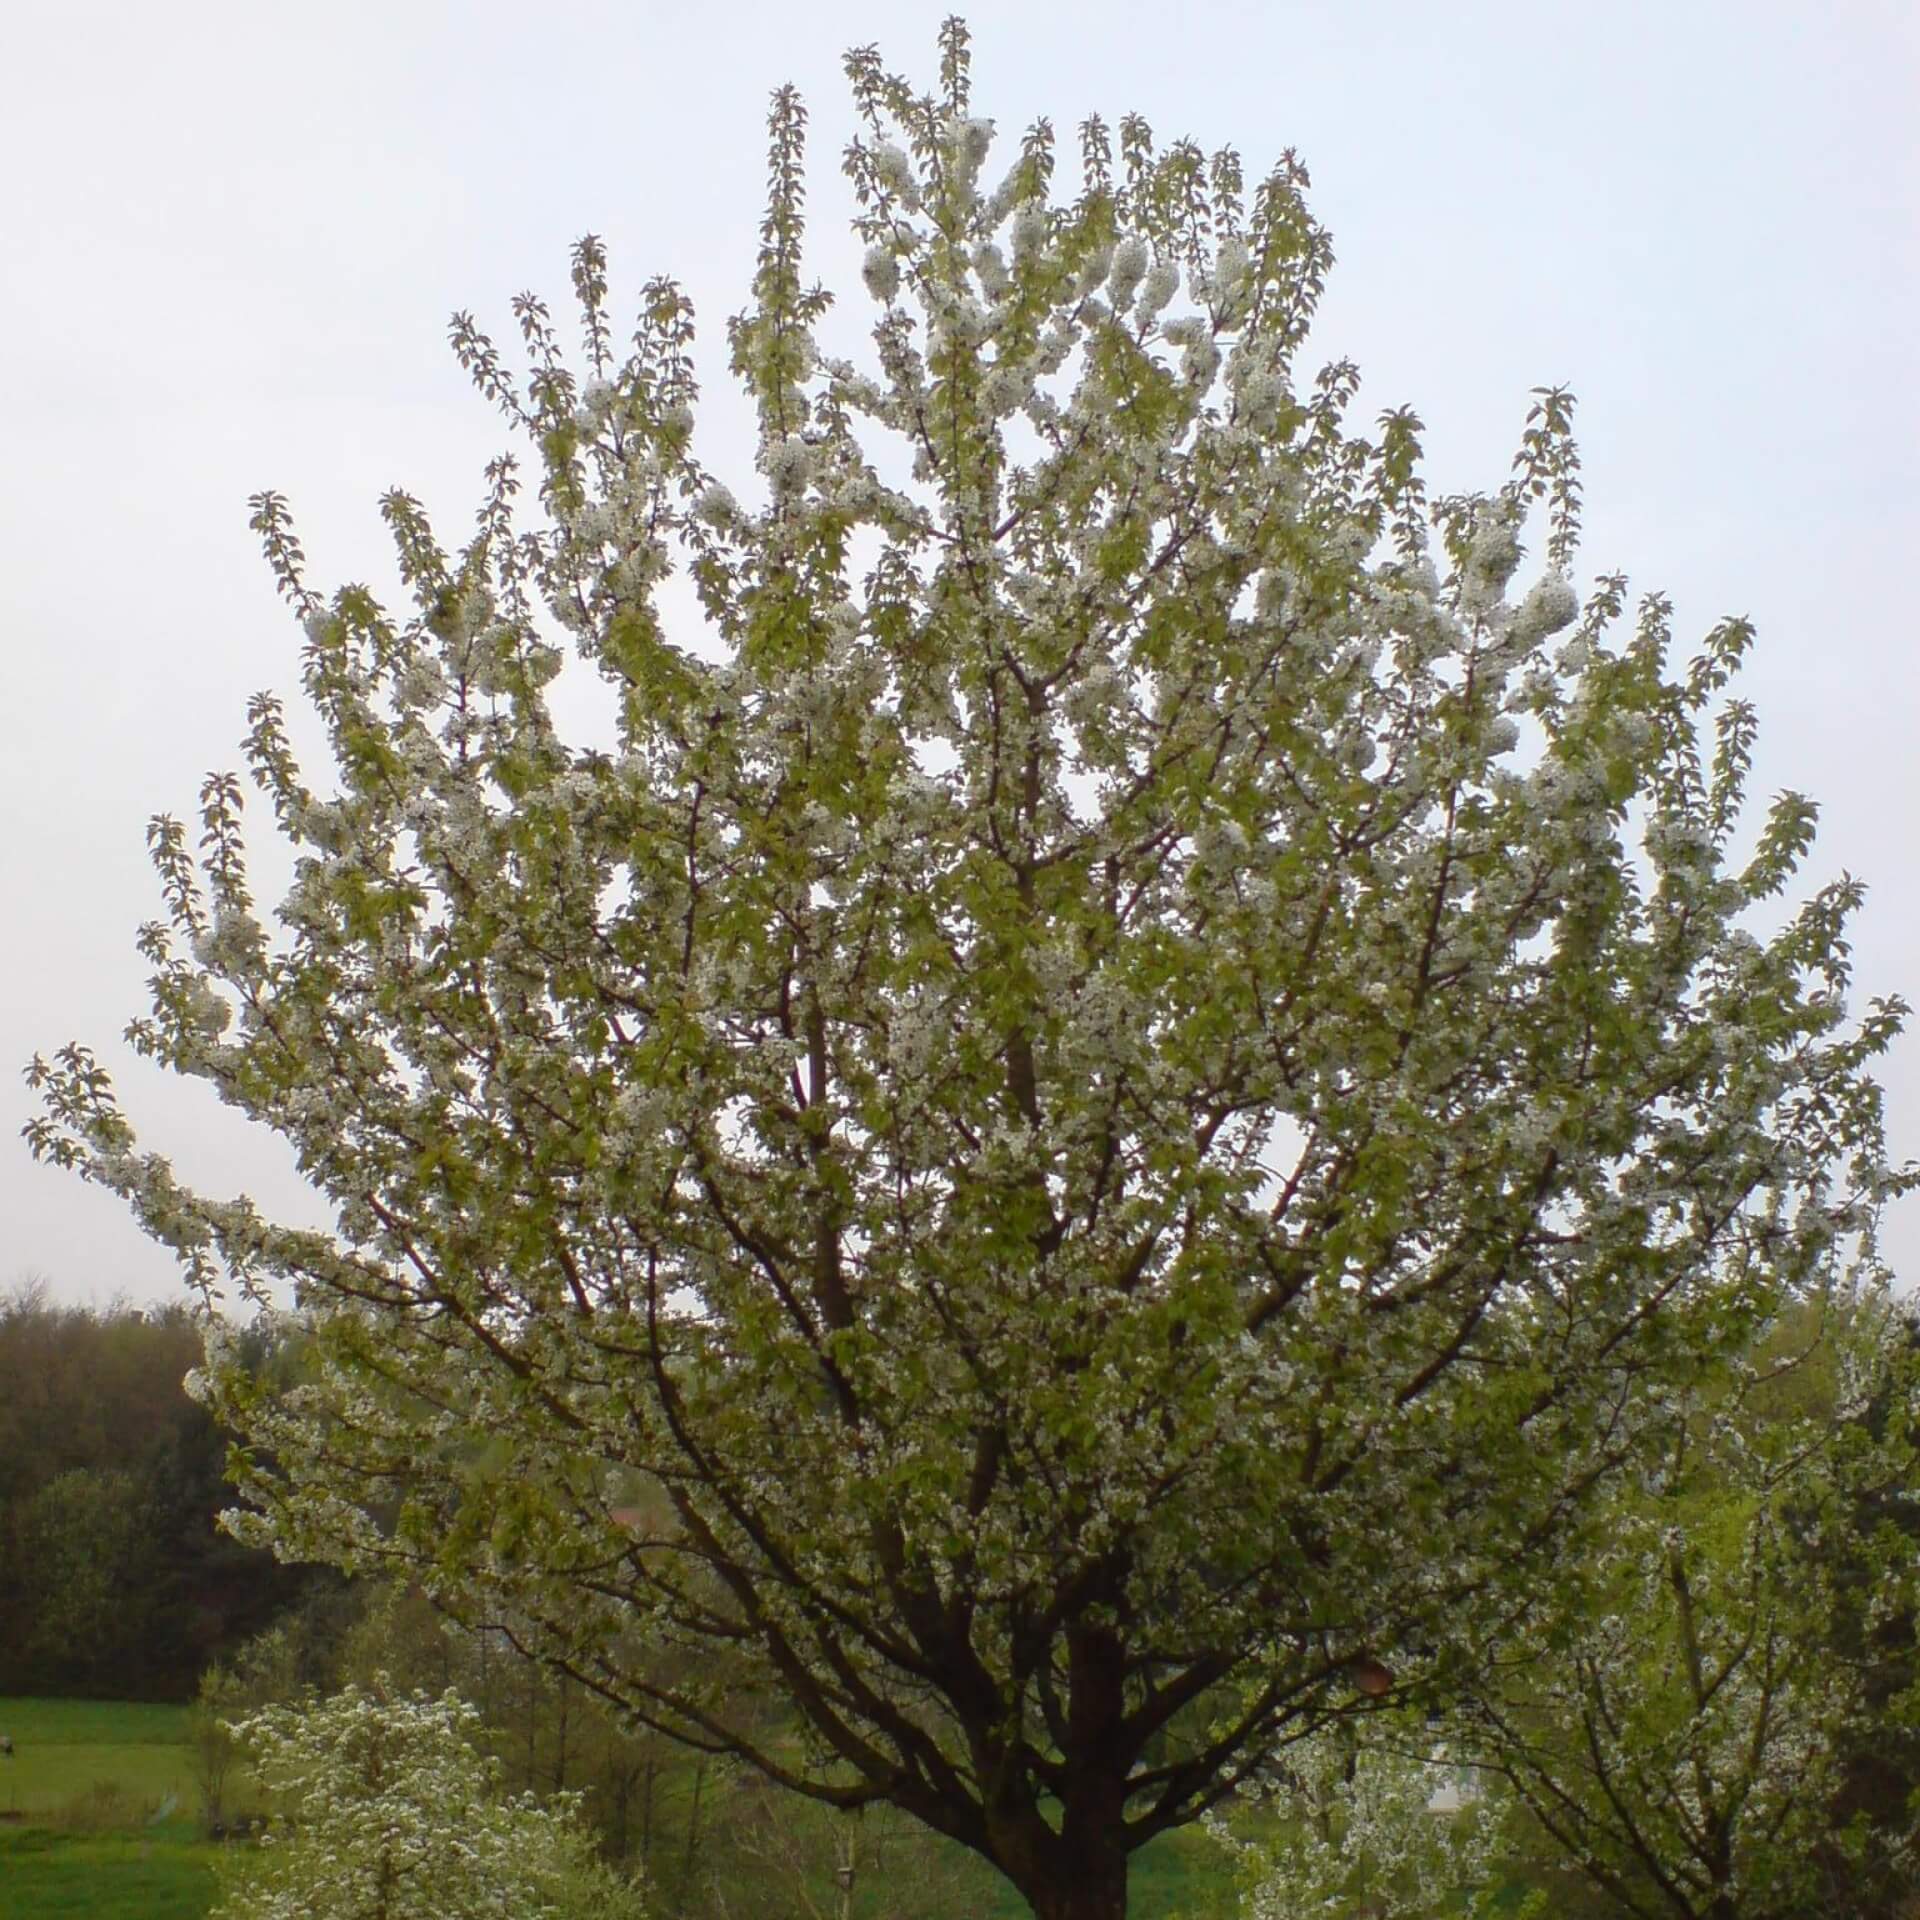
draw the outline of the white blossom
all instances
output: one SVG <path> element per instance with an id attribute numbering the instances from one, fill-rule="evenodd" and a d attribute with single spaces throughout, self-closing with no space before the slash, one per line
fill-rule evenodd
<path id="1" fill-rule="evenodd" d="M 797 433 L 772 441 L 763 449 L 762 462 L 776 501 L 789 499 L 805 487 L 814 469 L 816 459 L 815 450 Z"/>
<path id="2" fill-rule="evenodd" d="M 1109 299 L 1117 312 L 1130 303 L 1148 269 L 1150 257 L 1145 241 L 1135 234 L 1129 234 L 1116 245 L 1106 285 Z"/>
<path id="3" fill-rule="evenodd" d="M 898 256 L 892 248 L 883 243 L 876 243 L 867 249 L 863 262 L 863 276 L 867 289 L 875 299 L 884 303 L 892 301 L 900 285 L 900 272 Z"/>
<path id="4" fill-rule="evenodd" d="M 1476 524 L 1462 573 L 1462 605 L 1471 613 L 1484 613 L 1496 606 L 1521 557 L 1516 514 L 1502 505 L 1484 507 Z"/>
<path id="5" fill-rule="evenodd" d="M 1531 589 L 1514 614 L 1513 631 L 1516 638 L 1530 645 L 1564 628 L 1577 617 L 1579 610 L 1578 597 L 1569 581 L 1561 574 L 1546 576 Z"/>
<path id="6" fill-rule="evenodd" d="M 1012 222 L 1011 237 L 1016 260 L 1030 260 L 1045 245 L 1049 230 L 1049 220 L 1044 202 L 1028 201 L 1020 207 Z"/>
<path id="7" fill-rule="evenodd" d="M 353 1687 L 307 1708 L 275 1707 L 228 1729 L 253 1755 L 260 1780 L 281 1807 L 260 1844 L 223 1862 L 228 1889 L 215 1920 L 303 1920 L 320 1910 L 341 1920 L 485 1920 L 508 1911 L 527 1920 L 644 1920 L 639 1892 L 596 1862 L 574 1796 L 561 1795 L 549 1806 L 503 1793 L 500 1766 L 477 1750 L 480 1714 L 455 1694 L 392 1697 L 383 1678 L 371 1693 Z"/>
<path id="8" fill-rule="evenodd" d="M 705 487 L 692 503 L 691 511 L 694 518 L 724 530 L 738 519 L 740 510 L 734 495 L 725 485 L 715 482 Z"/>
<path id="9" fill-rule="evenodd" d="M 873 156 L 876 172 L 883 185 L 912 207 L 917 206 L 918 196 L 917 180 L 911 159 L 903 148 L 893 142 L 881 142 L 874 150 Z"/>
<path id="10" fill-rule="evenodd" d="M 1136 312 L 1137 322 L 1143 325 L 1151 323 L 1172 300 L 1180 287 L 1178 266 L 1169 258 L 1163 255 L 1157 257 L 1145 275 Z"/>

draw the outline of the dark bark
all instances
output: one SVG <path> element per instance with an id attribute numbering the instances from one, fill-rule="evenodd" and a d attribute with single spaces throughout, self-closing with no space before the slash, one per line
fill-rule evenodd
<path id="1" fill-rule="evenodd" d="M 1027 1894 L 1037 1920 L 1125 1920 L 1127 1909 L 1127 1862 L 1124 1854 L 1113 1850 L 1101 1858 L 1085 1861 L 1085 1871 L 1078 1877 L 1064 1877 Z"/>
<path id="2" fill-rule="evenodd" d="M 1119 1635 L 1108 1627 L 1078 1628 L 1069 1632 L 1069 1764 L 1059 1833 L 1040 1823 L 1039 1836 L 1023 1832 L 1022 1873 L 1009 1872 L 1041 1920 L 1126 1920 L 1129 1850 L 1125 1827 L 1128 1773 L 1134 1745 L 1121 1737 L 1125 1710 L 1125 1647 Z"/>

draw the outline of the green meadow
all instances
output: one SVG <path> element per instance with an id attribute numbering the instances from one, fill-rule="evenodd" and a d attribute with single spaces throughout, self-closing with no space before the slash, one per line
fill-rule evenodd
<path id="1" fill-rule="evenodd" d="M 55 1920 L 84 1915 L 90 1920 L 200 1920 L 213 1902 L 216 1849 L 199 1836 L 185 1708 L 132 1703 L 0 1698 L 0 1732 L 12 1738 L 13 1757 L 0 1757 L 0 1915 L 6 1920 Z"/>
<path id="2" fill-rule="evenodd" d="M 0 1731 L 14 1740 L 13 1758 L 0 1758 L 0 1815 L 18 1813 L 28 1821 L 70 1826 L 87 1823 L 90 1808 L 98 1826 L 116 1810 L 125 1824 L 136 1824 L 156 1814 L 170 1798 L 179 1812 L 190 1817 L 195 1805 L 190 1756 L 186 1745 L 187 1709 L 175 1706 L 97 1701 L 0 1699 Z"/>
<path id="3" fill-rule="evenodd" d="M 214 1860 L 216 1851 L 186 1823 L 170 1822 L 159 1828 L 133 1832 L 84 1832 L 35 1827 L 0 1827 L 0 1911 L 10 1920 L 164 1920 L 202 1920 L 215 1900 Z"/>

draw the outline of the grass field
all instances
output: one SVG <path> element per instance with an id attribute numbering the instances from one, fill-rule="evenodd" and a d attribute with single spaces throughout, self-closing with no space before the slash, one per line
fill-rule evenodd
<path id="1" fill-rule="evenodd" d="M 5 1699 L 0 1700 L 0 1732 L 13 1738 L 13 1759 L 0 1758 L 0 1813 L 19 1813 L 34 1822 L 57 1818 L 62 1825 L 84 1824 L 86 1803 L 94 1802 L 103 1817 L 117 1801 L 116 1819 L 97 1818 L 92 1824 L 139 1824 L 171 1800 L 179 1812 L 191 1816 L 196 1804 L 187 1739 L 187 1710 L 181 1707 L 113 1702 Z"/>
<path id="2" fill-rule="evenodd" d="M 131 1703 L 0 1698 L 0 1730 L 13 1740 L 13 1757 L 0 1762 L 0 1849 L 0 1920 L 201 1920 L 213 1902 L 215 1849 L 199 1837 L 185 1708 Z"/>
<path id="3" fill-rule="evenodd" d="M 214 1900 L 214 1850 L 189 1827 L 169 1821 L 164 1827 L 132 1833 L 65 1832 L 39 1827 L 0 1830 L 0 1913 L 8 1920 L 149 1920 L 202 1920 Z"/>

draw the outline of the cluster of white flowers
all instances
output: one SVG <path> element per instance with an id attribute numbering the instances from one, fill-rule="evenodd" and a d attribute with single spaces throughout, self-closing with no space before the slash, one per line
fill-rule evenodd
<path id="1" fill-rule="evenodd" d="M 900 283 L 900 263 L 898 254 L 893 247 L 883 242 L 875 242 L 865 253 L 862 270 L 864 283 L 875 300 L 888 304 L 896 297 Z"/>
<path id="2" fill-rule="evenodd" d="M 1148 270 L 1151 256 L 1145 241 L 1139 235 L 1129 234 L 1115 246 L 1106 284 L 1107 296 L 1116 312 L 1124 310 L 1132 300 Z"/>
<path id="3" fill-rule="evenodd" d="M 228 978 L 243 979 L 255 969 L 266 947 L 266 933 L 254 915 L 225 901 L 216 907 L 207 930 L 193 939 L 191 949 L 195 960 L 204 968 Z"/>
<path id="4" fill-rule="evenodd" d="M 693 518 L 723 532 L 731 529 L 741 519 L 741 510 L 733 493 L 723 483 L 713 482 L 704 487 L 694 500 L 690 510 Z"/>
<path id="5" fill-rule="evenodd" d="M 1025 410 L 1034 396 L 1035 370 L 1025 362 L 1011 365 L 996 365 L 981 382 L 980 399 L 983 410 L 990 418 L 1001 419 Z"/>
<path id="6" fill-rule="evenodd" d="M 1041 253 L 1049 237 L 1050 221 L 1044 202 L 1031 199 L 1022 205 L 1012 221 L 1011 240 L 1015 260 L 1024 263 L 1033 263 Z"/>
<path id="7" fill-rule="evenodd" d="M 620 397 L 619 388 L 605 379 L 596 379 L 586 383 L 580 392 L 579 422 L 584 429 L 590 432 L 598 429 L 608 419 Z"/>
<path id="8" fill-rule="evenodd" d="M 1505 589 L 1521 559 L 1518 511 L 1504 502 L 1489 502 L 1482 505 L 1461 572 L 1461 606 L 1470 615 L 1486 615 L 1498 606 Z"/>
<path id="9" fill-rule="evenodd" d="M 1241 322 L 1254 290 L 1251 255 L 1245 239 L 1231 234 L 1220 242 L 1204 297 L 1215 311 L 1220 328 L 1231 330 Z"/>
<path id="10" fill-rule="evenodd" d="M 882 142 L 874 148 L 873 160 L 876 173 L 883 186 L 898 198 L 909 213 L 918 210 L 920 200 L 917 176 L 911 158 L 903 148 L 893 142 Z"/>
<path id="11" fill-rule="evenodd" d="M 1555 663 L 1562 675 L 1577 675 L 1584 672 L 1594 657 L 1594 647 L 1585 635 L 1578 633 L 1559 649 Z"/>
<path id="12" fill-rule="evenodd" d="M 1544 578 L 1531 589 L 1514 613 L 1511 630 L 1515 639 L 1530 647 L 1570 624 L 1579 614 L 1579 599 L 1572 585 L 1563 575 L 1553 574 Z"/>
<path id="13" fill-rule="evenodd" d="M 1173 300 L 1179 289 L 1180 277 L 1177 264 L 1166 255 L 1158 255 L 1144 276 L 1135 316 L 1136 324 L 1143 327 L 1150 326 Z"/>
<path id="14" fill-rule="evenodd" d="M 403 710 L 416 711 L 432 709 L 446 696 L 447 684 L 441 664 L 433 654 L 422 650 L 409 659 L 394 680 L 393 689 L 396 702 Z"/>
<path id="15" fill-rule="evenodd" d="M 1210 1820 L 1211 1829 L 1239 1858 L 1245 1920 L 1296 1920 L 1300 1914 L 1364 1911 L 1378 1920 L 1423 1920 L 1442 1911 L 1487 1914 L 1502 1888 L 1499 1855 L 1503 1804 L 1480 1778 L 1451 1764 L 1444 1750 L 1422 1754 L 1411 1728 L 1387 1732 L 1338 1729 L 1291 1742 L 1275 1754 L 1274 1769 L 1283 1782 L 1277 1802 L 1286 1819 L 1285 1838 L 1277 1842 L 1238 1842 L 1224 1820 Z"/>
<path id="16" fill-rule="evenodd" d="M 1185 316 L 1165 323 L 1161 329 L 1162 339 L 1182 348 L 1181 375 L 1188 385 L 1202 391 L 1210 388 L 1221 363 L 1221 352 L 1208 320 L 1203 315 Z"/>
<path id="17" fill-rule="evenodd" d="M 801 435 L 792 434 L 770 442 L 762 449 L 762 462 L 775 500 L 788 501 L 804 490 L 816 466 L 816 452 Z"/>
<path id="18" fill-rule="evenodd" d="M 1084 732 L 1111 723 L 1115 718 L 1131 709 L 1131 689 L 1127 675 L 1110 661 L 1104 659 L 1096 661 L 1069 683 L 1063 698 L 1063 708 L 1074 726 Z"/>
<path id="19" fill-rule="evenodd" d="M 932 336 L 935 349 L 950 348 L 965 351 L 979 346 L 991 337 L 994 326 L 993 315 L 987 303 L 970 291 L 947 296 L 935 309 Z"/>
<path id="20" fill-rule="evenodd" d="M 1501 715 L 1491 720 L 1486 727 L 1483 736 L 1485 751 L 1491 756 L 1498 756 L 1512 752 L 1519 742 L 1520 734 L 1517 722 L 1509 716 Z"/>
<path id="21" fill-rule="evenodd" d="M 568 534 L 577 546 L 588 549 L 600 547 L 615 541 L 620 533 L 619 518 L 611 503 L 588 501 L 567 515 L 565 523 Z"/>
<path id="22" fill-rule="evenodd" d="M 1714 839 L 1710 826 L 1703 820 L 1682 816 L 1657 815 L 1648 821 L 1642 839 L 1649 853 L 1662 868 L 1686 866 L 1711 859 L 1714 849 Z"/>

